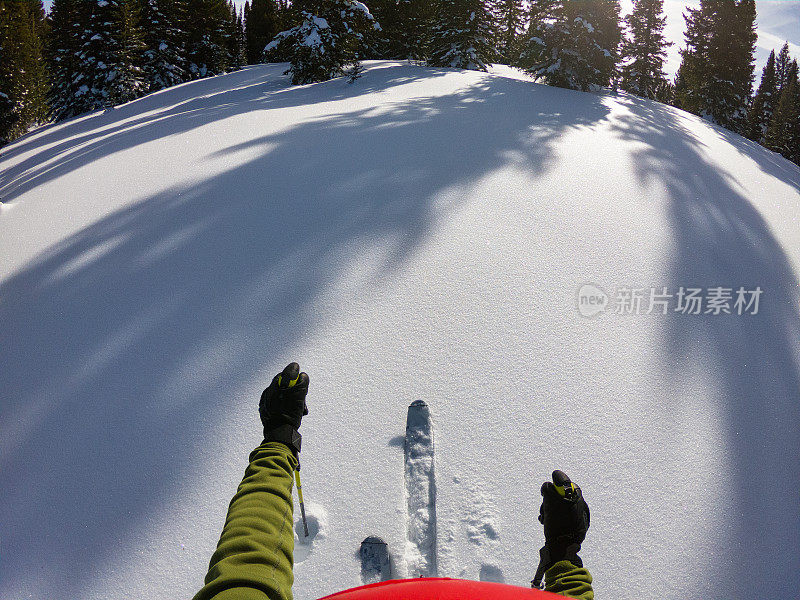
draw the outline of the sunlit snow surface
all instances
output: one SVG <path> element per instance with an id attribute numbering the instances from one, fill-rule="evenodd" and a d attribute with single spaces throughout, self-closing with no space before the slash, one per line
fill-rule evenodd
<path id="1" fill-rule="evenodd" d="M 304 425 L 303 483 L 315 537 L 298 546 L 295 597 L 307 600 L 359 583 L 358 544 L 369 534 L 387 539 L 400 576 L 406 574 L 403 435 L 407 405 L 419 397 L 431 406 L 436 444 L 438 574 L 528 585 L 543 536 L 537 518 L 540 483 L 558 467 L 582 486 L 593 511 L 583 554 L 600 599 L 794 597 L 800 583 L 800 407 L 800 316 L 798 312 L 800 169 L 763 148 L 675 109 L 623 95 L 589 94 L 544 87 L 499 67 L 492 75 L 371 61 L 363 78 L 291 88 L 280 65 L 261 66 L 173 88 L 112 110 L 39 130 L 0 152 L 0 597 L 92 600 L 188 598 L 199 588 L 249 452 L 261 440 L 256 403 L 264 384 L 291 359 L 299 360 L 312 379 Z M 576 293 L 586 283 L 614 297 L 623 288 L 762 288 L 758 315 L 579 314 Z"/>

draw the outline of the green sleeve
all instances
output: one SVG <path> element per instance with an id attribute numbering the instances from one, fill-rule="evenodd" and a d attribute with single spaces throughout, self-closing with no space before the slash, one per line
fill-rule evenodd
<path id="1" fill-rule="evenodd" d="M 561 561 L 556 563 L 545 572 L 545 589 L 546 591 L 581 600 L 593 600 L 594 596 L 591 584 L 592 578 L 588 570 L 584 568 L 574 566 L 570 561 Z"/>
<path id="2" fill-rule="evenodd" d="M 287 446 L 277 442 L 264 442 L 250 454 L 244 477 L 230 503 L 225 524 L 216 550 L 212 556 L 203 588 L 195 595 L 194 600 L 292 600 L 293 569 L 293 507 L 292 498 L 293 474 L 297 461 Z"/>

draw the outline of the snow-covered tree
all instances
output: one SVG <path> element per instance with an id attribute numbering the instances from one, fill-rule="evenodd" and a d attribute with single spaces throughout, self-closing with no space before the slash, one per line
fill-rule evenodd
<path id="1" fill-rule="evenodd" d="M 772 51 L 763 70 L 760 84 L 749 111 L 748 137 L 762 144 L 778 100 L 776 85 L 775 52 Z"/>
<path id="2" fill-rule="evenodd" d="M 293 84 L 303 84 L 327 80 L 350 72 L 355 76 L 368 37 L 379 27 L 366 5 L 356 0 L 316 0 L 303 3 L 299 9 L 300 24 L 277 35 L 264 49 L 268 60 L 272 52 L 288 57 L 291 64 L 285 74 L 291 74 Z"/>
<path id="3" fill-rule="evenodd" d="M 95 110 L 110 106 L 114 103 L 110 83 L 117 74 L 115 70 L 116 53 L 119 49 L 117 45 L 116 34 L 117 25 L 115 11 L 116 7 L 106 0 L 85 0 L 86 9 L 85 25 L 79 37 L 80 45 L 78 56 L 77 72 L 74 79 L 78 86 L 75 105 L 78 113 Z"/>
<path id="4" fill-rule="evenodd" d="M 527 16 L 528 25 L 527 32 L 532 35 L 540 31 L 545 23 L 553 22 L 557 17 L 562 5 L 562 0 L 529 0 Z"/>
<path id="5" fill-rule="evenodd" d="M 146 47 L 143 56 L 143 66 L 148 87 L 148 91 L 152 92 L 181 83 L 187 79 L 186 46 L 186 37 L 183 27 L 186 16 L 186 4 L 184 0 L 146 0 L 143 5 L 141 21 Z"/>
<path id="6" fill-rule="evenodd" d="M 780 94 L 788 81 L 789 70 L 792 60 L 790 56 L 788 42 L 786 42 L 781 49 L 776 57 L 775 69 L 776 71 L 776 93 Z"/>
<path id="7" fill-rule="evenodd" d="M 10 31 L 11 17 L 4 2 L 0 2 L 0 146 L 9 142 L 13 137 L 11 131 L 19 119 L 19 115 L 14 112 L 14 103 L 10 97 L 12 85 L 12 63 L 10 59 L 11 52 Z"/>
<path id="8" fill-rule="evenodd" d="M 781 154 L 788 159 L 800 165 L 800 80 L 798 80 L 798 65 L 796 59 L 789 64 L 784 85 L 776 108 L 766 134 L 765 145 L 769 148 Z"/>
<path id="9" fill-rule="evenodd" d="M 140 10 L 137 0 L 112 0 L 114 26 L 112 35 L 113 51 L 113 59 L 112 68 L 108 75 L 109 99 L 114 104 L 125 103 L 146 94 L 149 86 L 142 66 L 144 54 L 147 49 L 144 39 L 144 35 L 140 25 Z"/>
<path id="10" fill-rule="evenodd" d="M 496 16 L 497 30 L 497 49 L 499 57 L 505 64 L 515 64 L 518 58 L 520 39 L 525 30 L 526 17 L 524 4 L 522 0 L 500 0 L 494 4 L 494 12 Z"/>
<path id="11" fill-rule="evenodd" d="M 228 70 L 239 70 L 246 64 L 245 45 L 243 23 L 241 12 L 236 7 L 233 0 L 228 0 L 228 7 L 230 14 L 227 24 L 226 39 L 227 48 L 230 58 L 230 62 Z"/>
<path id="12" fill-rule="evenodd" d="M 747 133 L 747 112 L 752 89 L 756 35 L 755 30 L 755 0 L 702 0 L 698 9 L 688 9 L 685 18 L 687 28 L 685 34 L 686 48 L 681 51 L 683 57 L 680 72 L 680 77 L 676 82 L 676 93 L 681 107 L 737 132 Z"/>
<path id="13" fill-rule="evenodd" d="M 625 19 L 630 35 L 622 42 L 622 52 L 625 62 L 621 70 L 621 84 L 624 89 L 642 97 L 656 98 L 667 82 L 663 69 L 666 56 L 666 49 L 672 44 L 666 41 L 663 31 L 667 19 L 663 14 L 663 0 L 634 0 L 633 10 Z"/>
<path id="14" fill-rule="evenodd" d="M 139 0 L 84 0 L 82 8 L 85 12 L 82 20 L 84 24 L 79 36 L 80 48 L 77 54 L 77 71 L 73 79 L 73 85 L 77 85 L 73 107 L 78 113 L 99 109 L 134 99 L 146 93 L 147 85 L 142 65 L 143 54 L 146 48 L 140 26 Z"/>
<path id="15" fill-rule="evenodd" d="M 487 65 L 497 58 L 497 52 L 494 41 L 495 29 L 491 14 L 485 0 L 439 0 L 439 9 L 434 27 L 428 64 L 432 66 L 449 67 L 486 71 Z"/>
<path id="16" fill-rule="evenodd" d="M 589 90 L 609 85 L 616 72 L 621 36 L 619 0 L 565 0 L 561 2 L 548 2 L 545 10 L 541 13 L 537 22 L 531 21 L 518 64 L 533 75 L 554 86 L 583 90 Z"/>
<path id="17" fill-rule="evenodd" d="M 40 0 L 20 0 L 8 2 L 0 0 L 0 95 L 0 144 L 11 140 L 23 134 L 32 126 L 45 122 L 48 116 L 47 96 L 48 78 L 42 54 L 42 36 L 44 25 L 44 10 Z"/>
<path id="18" fill-rule="evenodd" d="M 369 7 L 371 13 L 380 26 L 380 30 L 376 31 L 369 37 L 366 51 L 369 58 L 424 61 L 429 57 L 429 50 L 435 18 L 436 3 L 423 0 L 370 0 Z"/>
<path id="19" fill-rule="evenodd" d="M 368 46 L 365 50 L 365 56 L 374 59 L 396 59 L 400 57 L 395 54 L 402 32 L 402 24 L 399 19 L 399 7 L 396 0 L 370 0 L 369 5 L 370 12 L 380 25 L 380 31 L 375 31 Z"/>
<path id="20" fill-rule="evenodd" d="M 80 54 L 83 36 L 88 17 L 88 4 L 83 0 L 54 0 L 51 8 L 50 17 L 49 55 L 50 59 L 51 83 L 50 104 L 52 115 L 58 120 L 73 117 L 83 112 L 82 105 L 78 92 L 85 84 L 84 79 L 80 72 Z"/>
<path id="21" fill-rule="evenodd" d="M 235 49 L 234 64 L 234 68 L 239 69 L 248 63 L 246 49 L 246 43 L 243 10 L 237 11 L 234 5 L 234 11 L 236 14 L 234 31 L 235 29 L 235 42 L 233 46 Z"/>
<path id="22" fill-rule="evenodd" d="M 0 75 L 0 146 L 4 145 L 13 140 L 12 129 L 18 121 L 19 117 L 14 110 L 14 104 L 7 93 L 1 90 L 6 89 L 7 83 L 2 75 Z"/>
<path id="23" fill-rule="evenodd" d="M 187 67 L 190 77 L 195 79 L 215 75 L 225 72 L 231 68 L 235 58 L 231 52 L 230 37 L 232 33 L 231 25 L 232 15 L 229 5 L 226 0 L 191 0 L 189 8 L 191 12 L 187 21 Z"/>
<path id="24" fill-rule="evenodd" d="M 437 3 L 429 0 L 397 0 L 394 21 L 386 23 L 386 30 L 389 34 L 390 44 L 390 54 L 392 58 L 422 61 L 429 59 L 434 26 L 437 13 Z M 384 23 L 380 21 L 382 29 L 384 27 Z"/>

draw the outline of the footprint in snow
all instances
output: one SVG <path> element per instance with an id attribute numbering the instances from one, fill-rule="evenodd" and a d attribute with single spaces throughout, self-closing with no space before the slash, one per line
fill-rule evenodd
<path id="1" fill-rule="evenodd" d="M 480 568 L 479 579 L 480 581 L 500 583 L 505 583 L 504 575 L 502 571 L 498 566 L 491 564 L 482 564 Z"/>
<path id="2" fill-rule="evenodd" d="M 473 544 L 477 546 L 496 545 L 500 537 L 495 524 L 496 512 L 491 502 L 487 499 L 485 495 L 476 489 L 470 490 L 472 496 L 472 500 L 469 506 L 468 511 L 462 520 L 464 524 L 467 539 Z"/>

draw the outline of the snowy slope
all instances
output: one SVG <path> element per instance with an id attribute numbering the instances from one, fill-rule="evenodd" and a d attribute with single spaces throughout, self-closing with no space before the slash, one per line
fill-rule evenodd
<path id="1" fill-rule="evenodd" d="M 250 450 L 260 441 L 256 398 L 273 374 L 294 358 L 311 374 L 310 414 L 304 422 L 303 485 L 318 532 L 312 545 L 297 549 L 295 598 L 306 600 L 358 583 L 357 543 L 369 533 L 385 536 L 403 575 L 405 520 L 402 435 L 407 404 L 424 397 L 432 407 L 437 458 L 438 574 L 527 584 L 535 570 L 542 529 L 536 520 L 540 484 L 554 468 L 564 469 L 583 487 L 593 513 L 583 559 L 593 572 L 598 598 L 722 598 L 793 597 L 800 583 L 800 510 L 795 499 L 800 471 L 800 320 L 798 312 L 800 168 L 754 144 L 675 109 L 624 95 L 588 94 L 536 85 L 503 68 L 490 75 L 372 61 L 362 79 L 290 88 L 280 65 L 266 65 L 173 88 L 112 110 L 39 130 L 1 151 L 0 178 L 0 597 L 61 599 L 188 598 L 198 588 Z M 763 291 L 757 315 L 603 314 L 588 319 L 577 311 L 576 291 L 591 282 L 613 297 L 624 287 L 760 287 Z"/>

